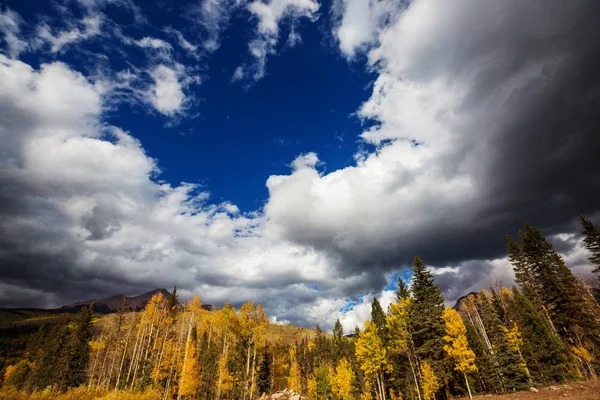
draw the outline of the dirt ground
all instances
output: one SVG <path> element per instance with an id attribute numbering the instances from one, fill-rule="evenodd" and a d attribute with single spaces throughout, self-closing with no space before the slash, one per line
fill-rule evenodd
<path id="1" fill-rule="evenodd" d="M 576 382 L 551 386 L 537 389 L 537 392 L 529 391 L 500 395 L 490 395 L 474 396 L 474 399 L 481 400 L 557 400 L 559 399 L 564 400 L 600 400 L 600 381 L 588 381 L 584 382 Z M 462 400 L 467 399 L 469 397 L 461 399 Z"/>

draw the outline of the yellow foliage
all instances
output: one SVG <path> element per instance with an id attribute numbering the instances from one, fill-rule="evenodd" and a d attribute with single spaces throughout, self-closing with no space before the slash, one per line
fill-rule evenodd
<path id="1" fill-rule="evenodd" d="M 360 364 L 360 368 L 365 372 L 365 378 L 371 382 L 376 375 L 376 374 L 387 366 L 386 351 L 379 336 L 377 327 L 368 320 L 365 323 L 365 330 L 360 332 L 360 334 L 355 346 L 356 357 Z"/>
<path id="2" fill-rule="evenodd" d="M 578 358 L 586 362 L 590 362 L 593 360 L 593 356 L 591 355 L 587 349 L 582 346 L 572 346 L 571 349 L 574 355 Z"/>
<path id="3" fill-rule="evenodd" d="M 93 352 L 98 352 L 104 350 L 106 346 L 106 343 L 103 341 L 91 341 L 89 342 L 90 350 Z"/>
<path id="4" fill-rule="evenodd" d="M 519 352 L 521 347 L 523 343 L 522 337 L 518 327 L 517 323 L 515 322 L 512 329 L 508 330 L 507 328 L 505 332 L 507 339 L 509 345 L 514 351 Z"/>
<path id="5" fill-rule="evenodd" d="M 308 397 L 311 399 L 317 399 L 317 383 L 316 378 L 315 376 L 311 376 L 308 380 L 307 385 L 308 393 Z"/>
<path id="6" fill-rule="evenodd" d="M 195 344 L 190 340 L 187 344 L 187 358 L 186 358 L 183 366 L 179 383 L 179 394 L 183 396 L 195 395 L 199 387 L 200 381 L 199 367 L 196 354 Z"/>
<path id="7" fill-rule="evenodd" d="M 82 387 L 69 389 L 67 392 L 58 392 L 47 389 L 30 395 L 23 391 L 20 391 L 13 387 L 5 387 L 0 390 L 0 399 L 3 400 L 160 400 L 161 396 L 156 392 L 152 390 L 142 392 L 120 391 L 115 390 L 109 391 L 107 389 Z"/>
<path id="8" fill-rule="evenodd" d="M 15 366 L 11 365 L 7 366 L 5 371 L 4 378 L 4 384 L 7 384 L 9 380 L 15 369 Z"/>
<path id="9" fill-rule="evenodd" d="M 352 384 L 354 380 L 355 376 L 350 364 L 346 358 L 342 358 L 339 362 L 333 373 L 330 373 L 330 379 L 332 387 L 333 394 L 337 397 L 341 399 L 347 399 L 351 397 L 352 388 Z"/>
<path id="10" fill-rule="evenodd" d="M 451 308 L 447 308 L 442 315 L 445 322 L 446 334 L 443 339 L 449 344 L 444 345 L 444 349 L 447 353 L 455 362 L 455 370 L 464 374 L 476 371 L 477 367 L 475 364 L 475 353 L 469 347 L 466 335 L 466 328 L 458 312 Z"/>
<path id="11" fill-rule="evenodd" d="M 373 398 L 372 393 L 369 391 L 365 390 L 364 392 L 360 394 L 359 399 L 360 400 L 372 400 Z"/>
<path id="12" fill-rule="evenodd" d="M 398 392 L 396 392 L 394 390 L 390 389 L 390 400 L 403 400 L 402 392 L 399 389 Z"/>
<path id="13" fill-rule="evenodd" d="M 288 388 L 295 390 L 299 392 L 301 391 L 301 376 L 296 357 L 296 353 L 293 347 L 290 350 L 290 368 L 287 380 L 288 384 Z"/>
<path id="14" fill-rule="evenodd" d="M 411 298 L 405 298 L 399 303 L 390 303 L 389 312 L 386 318 L 386 326 L 390 334 L 391 349 L 397 354 L 406 352 L 408 349 L 408 341 L 409 337 L 408 330 L 408 310 L 410 306 Z"/>
<path id="15" fill-rule="evenodd" d="M 440 384 L 438 379 L 435 374 L 430 365 L 427 361 L 421 362 L 421 373 L 422 379 L 423 399 L 426 400 L 430 400 L 435 399 L 435 393 L 440 389 Z"/>

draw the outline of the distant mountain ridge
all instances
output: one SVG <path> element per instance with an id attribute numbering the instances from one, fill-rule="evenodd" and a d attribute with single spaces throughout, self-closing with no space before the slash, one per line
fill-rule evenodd
<path id="1" fill-rule="evenodd" d="M 121 307 L 123 303 L 123 298 L 126 297 L 125 310 L 142 310 L 148 303 L 153 296 L 160 293 L 166 298 L 171 297 L 171 292 L 163 288 L 159 288 L 136 296 L 131 297 L 120 294 L 116 294 L 112 296 L 100 299 L 82 301 L 66 305 L 58 309 L 67 312 L 75 311 L 83 307 L 87 307 L 93 303 L 94 305 L 94 312 L 105 313 L 110 313 L 118 311 Z M 216 306 L 207 304 L 202 306 L 206 310 L 211 311 L 215 310 Z"/>
<path id="2" fill-rule="evenodd" d="M 99 312 L 117 312 L 123 303 L 123 298 L 127 297 L 126 303 L 124 308 L 127 310 L 139 310 L 143 309 L 155 294 L 160 293 L 166 298 L 172 295 L 169 291 L 163 288 L 159 288 L 136 296 L 131 297 L 120 294 L 116 294 L 112 296 L 100 299 L 82 301 L 63 306 L 58 310 L 74 310 L 94 304 L 94 311 Z"/>

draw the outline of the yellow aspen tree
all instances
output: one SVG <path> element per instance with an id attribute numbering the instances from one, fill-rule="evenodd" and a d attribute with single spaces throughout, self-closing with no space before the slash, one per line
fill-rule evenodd
<path id="1" fill-rule="evenodd" d="M 570 346 L 573 354 L 586 373 L 591 378 L 595 380 L 597 377 L 593 365 L 594 358 L 586 348 L 581 345 L 577 346 Z"/>
<path id="2" fill-rule="evenodd" d="M 301 378 L 300 371 L 297 360 L 295 348 L 291 347 L 289 352 L 290 362 L 290 367 L 287 379 L 288 385 L 289 390 L 295 390 L 301 393 Z"/>
<path id="3" fill-rule="evenodd" d="M 199 367 L 197 358 L 195 341 L 188 338 L 186 351 L 187 355 L 184 362 L 179 383 L 179 396 L 191 396 L 195 395 L 199 388 L 200 380 Z"/>
<path id="4" fill-rule="evenodd" d="M 478 369 L 475 363 L 475 353 L 469 347 L 466 335 L 466 328 L 458 312 L 451 308 L 446 308 L 443 314 L 443 318 L 445 323 L 446 334 L 443 339 L 447 344 L 443 346 L 445 351 L 455 363 L 455 370 L 463 374 L 470 398 L 472 398 L 470 387 L 468 380 L 467 373 L 474 372 Z"/>
<path id="5" fill-rule="evenodd" d="M 421 372 L 422 380 L 423 396 L 424 400 L 435 400 L 435 393 L 440 389 L 440 383 L 429 363 L 426 361 L 421 362 Z"/>
<path id="6" fill-rule="evenodd" d="M 386 327 L 389 333 L 389 340 L 388 344 L 390 353 L 395 354 L 405 354 L 407 356 L 413 377 L 418 398 L 421 399 L 419 384 L 415 367 L 418 363 L 414 353 L 409 331 L 408 327 L 409 321 L 409 315 L 408 313 L 411 303 L 410 297 L 406 297 L 399 302 L 390 304 L 386 318 Z"/>
<path id="7" fill-rule="evenodd" d="M 361 368 L 365 374 L 365 378 L 367 382 L 376 385 L 376 391 L 378 399 L 385 400 L 385 387 L 382 377 L 383 371 L 387 366 L 386 350 L 383 345 L 378 331 L 378 327 L 374 325 L 371 321 L 367 320 L 365 323 L 365 329 L 360 334 L 356 342 L 355 349 L 356 356 Z"/>
<path id="8" fill-rule="evenodd" d="M 335 368 L 333 376 L 331 377 L 332 391 L 334 395 L 338 398 L 342 400 L 349 399 L 351 398 L 352 386 L 355 376 L 350 364 L 346 358 L 342 358 L 338 363 L 338 364 Z"/>

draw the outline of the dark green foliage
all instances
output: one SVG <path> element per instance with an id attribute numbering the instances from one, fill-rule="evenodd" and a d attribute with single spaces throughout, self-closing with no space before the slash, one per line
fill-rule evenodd
<path id="1" fill-rule="evenodd" d="M 176 314 L 178 305 L 179 304 L 179 300 L 177 292 L 177 288 L 178 287 L 174 286 L 172 292 L 171 292 L 169 297 L 167 300 L 167 305 L 168 309 L 172 314 L 172 315 Z"/>
<path id="2" fill-rule="evenodd" d="M 386 316 L 382 308 L 380 303 L 376 297 L 374 297 L 371 307 L 371 320 L 375 325 L 378 329 L 379 335 L 385 341 L 385 334 Z"/>
<path id="3" fill-rule="evenodd" d="M 54 326 L 50 331 L 44 342 L 41 346 L 40 355 L 36 362 L 35 368 L 33 369 L 30 384 L 32 389 L 42 389 L 59 383 L 61 375 L 65 373 L 66 366 L 65 362 L 66 360 L 63 354 L 68 343 L 68 325 L 67 321 L 62 321 Z"/>
<path id="4" fill-rule="evenodd" d="M 404 282 L 401 277 L 398 277 L 398 285 L 395 293 L 396 297 L 396 302 L 399 302 L 404 299 L 410 296 L 410 292 L 407 285 Z"/>
<path id="5" fill-rule="evenodd" d="M 26 360 L 22 360 L 15 364 L 12 372 L 8 378 L 4 383 L 5 385 L 9 386 L 13 386 L 17 388 L 21 388 L 24 384 L 31 370 L 31 364 Z"/>
<path id="6" fill-rule="evenodd" d="M 337 365 L 338 362 L 342 357 L 347 356 L 345 349 L 347 343 L 347 339 L 343 335 L 343 328 L 339 319 L 337 319 L 335 323 L 333 331 L 332 348 L 332 360 L 334 365 Z"/>
<path id="7" fill-rule="evenodd" d="M 508 247 L 509 258 L 514 267 L 516 279 L 526 296 L 544 313 L 554 331 L 564 338 L 572 338 L 574 334 L 574 328 L 578 325 L 589 329 L 594 325 L 593 317 L 585 312 L 586 308 L 582 295 L 581 285 L 552 246 L 539 230 L 525 222 L 525 230 L 519 232 L 520 243 L 516 242 L 512 237 L 508 237 Z"/>
<path id="8" fill-rule="evenodd" d="M 316 326 L 316 335 L 314 340 L 315 346 L 315 356 L 316 366 L 319 366 L 325 363 L 331 359 L 331 347 L 328 339 L 323 332 L 318 323 Z"/>
<path id="9" fill-rule="evenodd" d="M 594 225 L 591 221 L 586 219 L 581 215 L 580 220 L 583 229 L 584 241 L 586 249 L 591 253 L 589 259 L 595 266 L 593 272 L 600 273 L 600 229 Z"/>
<path id="10" fill-rule="evenodd" d="M 498 300 L 493 292 L 492 298 L 485 295 L 482 304 L 482 311 L 484 323 L 491 342 L 493 346 L 493 366 L 501 380 L 502 391 L 509 391 L 522 390 L 528 387 L 529 380 L 527 374 L 526 366 L 520 355 L 508 341 L 507 330 L 500 307 L 498 307 Z"/>
<path id="11" fill-rule="evenodd" d="M 65 367 L 64 374 L 61 380 L 61 387 L 65 389 L 73 387 L 77 387 L 86 381 L 86 367 L 88 363 L 90 352 L 89 343 L 93 337 L 92 322 L 92 306 L 82 308 L 77 317 L 74 331 L 63 355 L 64 363 Z"/>
<path id="12" fill-rule="evenodd" d="M 272 356 L 267 352 L 262 354 L 261 359 L 259 366 L 259 370 L 257 376 L 257 384 L 258 390 L 260 394 L 265 393 L 271 393 L 271 360 Z"/>
<path id="13" fill-rule="evenodd" d="M 534 382 L 545 384 L 562 381 L 571 376 L 572 364 L 568 350 L 563 341 L 552 330 L 548 322 L 525 296 L 513 287 L 513 297 L 510 305 L 516 322 L 520 328 L 522 336 L 527 339 L 523 341 L 522 353 Z"/>
<path id="14" fill-rule="evenodd" d="M 423 262 L 420 258 L 415 256 L 414 261 L 412 284 L 412 295 L 413 299 L 409 313 L 411 334 L 415 348 L 416 354 L 420 360 L 428 360 L 434 369 L 438 377 L 443 377 L 445 368 L 444 363 L 446 356 L 443 349 L 444 343 L 443 338 L 445 334 L 445 326 L 442 316 L 444 309 L 444 300 L 441 294 L 440 288 L 434 282 L 433 274 L 427 270 Z"/>
<path id="15" fill-rule="evenodd" d="M 319 398 L 326 399 L 331 398 L 332 391 L 331 384 L 329 377 L 329 373 L 328 369 L 326 365 L 321 365 L 323 366 L 318 367 L 316 371 L 316 375 L 317 393 Z"/>

